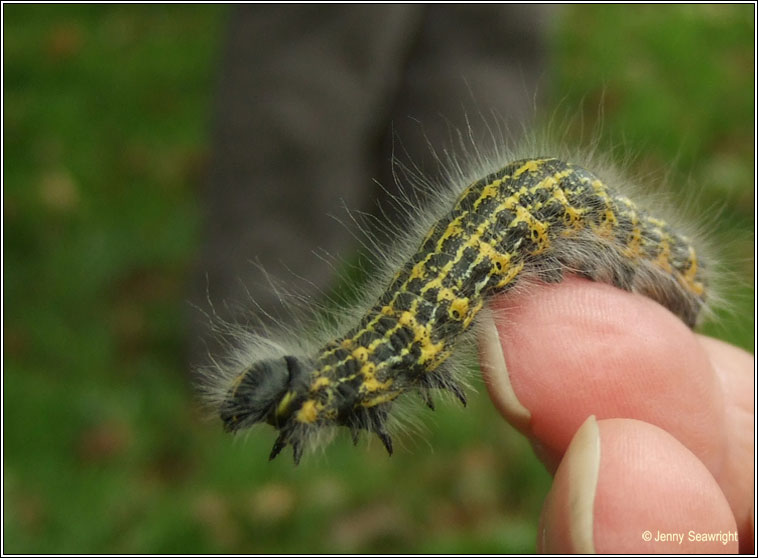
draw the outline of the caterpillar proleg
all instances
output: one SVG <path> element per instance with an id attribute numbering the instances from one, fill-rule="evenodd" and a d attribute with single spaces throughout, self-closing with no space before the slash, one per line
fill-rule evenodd
<path id="1" fill-rule="evenodd" d="M 648 296 L 670 310 L 692 328 L 699 320 L 708 298 L 708 266 L 692 240 L 621 193 L 604 175 L 564 157 L 540 156 L 514 160 L 463 184 L 454 201 L 436 211 L 426 230 L 412 243 L 413 251 L 398 263 L 380 293 L 359 313 L 354 323 L 306 348 L 287 349 L 269 340 L 256 339 L 249 348 L 212 372 L 208 390 L 226 431 L 235 432 L 264 421 L 279 431 L 270 456 L 271 460 L 290 445 L 297 464 L 309 442 L 330 426 L 345 426 L 356 442 L 363 430 L 376 434 L 390 454 L 394 450 L 386 422 L 398 398 L 414 390 L 433 408 L 433 390 L 448 390 L 465 405 L 465 391 L 451 371 L 447 361 L 491 297 L 504 293 L 529 280 L 558 282 L 569 272 Z"/>

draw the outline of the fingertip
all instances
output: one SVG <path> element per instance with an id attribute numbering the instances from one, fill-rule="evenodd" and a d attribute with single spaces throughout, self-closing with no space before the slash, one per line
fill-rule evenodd
<path id="1" fill-rule="evenodd" d="M 482 318 L 479 336 L 479 347 L 480 363 L 485 384 L 492 400 L 499 412 L 516 428 L 523 434 L 528 435 L 528 429 L 531 418 L 531 413 L 519 400 L 513 389 L 508 371 L 498 330 L 491 313 L 487 312 Z"/>
<path id="2" fill-rule="evenodd" d="M 711 337 L 697 335 L 698 339 L 708 355 L 722 386 L 725 399 L 726 426 L 725 437 L 727 450 L 724 465 L 716 477 L 730 505 L 737 522 L 741 542 L 740 553 L 754 553 L 754 489 L 755 415 L 754 416 L 755 370 L 754 356 L 740 348 Z"/>
<path id="3" fill-rule="evenodd" d="M 594 416 L 589 416 L 573 437 L 563 460 L 557 470 L 552 488 L 546 500 L 540 520 L 538 547 L 538 552 L 549 553 L 561 553 L 565 552 L 589 554 L 595 552 L 594 533 L 594 508 L 601 452 L 598 425 Z"/>
<path id="4" fill-rule="evenodd" d="M 656 426 L 632 419 L 610 419 L 597 421 L 590 416 L 573 437 L 563 460 L 558 468 L 540 518 L 538 551 L 549 553 L 665 553 L 682 552 L 701 553 L 736 552 L 738 547 L 736 525 L 728 504 L 716 481 L 696 456 L 669 434 Z"/>
<path id="5" fill-rule="evenodd" d="M 547 464 L 559 462 L 573 435 L 588 415 L 595 414 L 599 419 L 622 416 L 636 418 L 658 425 L 674 434 L 689 447 L 717 474 L 723 462 L 724 402 L 719 383 L 705 352 L 689 329 L 674 315 L 650 299 L 603 284 L 568 276 L 563 282 L 553 285 L 537 285 L 521 294 L 497 298 L 491 304 L 503 359 L 502 367 L 492 365 L 496 360 L 496 341 L 488 341 L 490 356 L 482 362 L 490 395 L 501 413 L 532 439 L 544 450 L 542 458 Z"/>
<path id="6" fill-rule="evenodd" d="M 651 424 L 632 419 L 609 419 L 597 422 L 602 448 L 594 507 L 594 539 L 598 552 L 611 553 L 669 553 L 676 552 L 707 553 L 738 552 L 737 526 L 726 498 L 712 474 L 696 456 L 669 433 Z"/>
<path id="7" fill-rule="evenodd" d="M 714 363 L 718 363 L 735 370 L 739 371 L 740 374 L 746 374 L 748 378 L 752 378 L 751 372 L 754 368 L 754 356 L 745 350 L 724 341 L 698 333 L 697 338 L 709 355 Z"/>

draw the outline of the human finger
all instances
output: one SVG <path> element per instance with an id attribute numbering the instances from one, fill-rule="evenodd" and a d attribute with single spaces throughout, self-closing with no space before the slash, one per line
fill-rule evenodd
<path id="1" fill-rule="evenodd" d="M 670 434 L 653 425 L 633 419 L 608 419 L 599 421 L 590 416 L 578 430 L 556 472 L 554 483 L 546 500 L 540 520 L 538 551 L 550 553 L 701 553 L 738 552 L 736 524 L 729 505 L 717 482 L 699 459 Z"/>
<path id="2" fill-rule="evenodd" d="M 600 283 L 574 277 L 568 277 L 559 284 L 539 285 L 522 294 L 497 298 L 491 305 L 491 319 L 484 321 L 480 338 L 480 361 L 491 398 L 501 412 L 529 437 L 550 470 L 555 469 L 575 432 L 589 415 L 605 418 L 623 417 L 640 419 L 668 431 L 694 453 L 716 477 L 720 474 L 726 448 L 723 388 L 701 343 L 685 324 L 662 306 L 648 298 Z"/>

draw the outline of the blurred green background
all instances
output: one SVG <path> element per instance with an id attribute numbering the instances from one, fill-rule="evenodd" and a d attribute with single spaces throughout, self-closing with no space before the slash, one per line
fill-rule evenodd
<path id="1" fill-rule="evenodd" d="M 206 168 L 211 97 L 228 6 L 132 6 L 3 5 L 4 17 L 4 335 L 4 551 L 11 553 L 196 553 L 217 552 L 502 553 L 534 551 L 538 513 L 551 480 L 524 440 L 499 421 L 480 388 L 465 411 L 453 404 L 441 404 L 422 434 L 402 437 L 391 460 L 377 442 L 355 449 L 342 436 L 324 453 L 293 468 L 288 455 L 270 464 L 265 459 L 274 434 L 266 427 L 236 439 L 222 434 L 219 424 L 205 420 L 189 384 L 184 355 L 187 275 L 200 243 L 198 190 Z M 605 147 L 612 151 L 620 139 L 637 155 L 635 171 L 670 175 L 678 202 L 708 217 L 708 231 L 733 278 L 726 297 L 731 305 L 704 331 L 753 351 L 754 335 L 754 112 L 753 6 L 586 6 L 564 7 L 552 31 L 546 114 L 556 105 L 584 107 L 590 116 L 603 106 Z"/>

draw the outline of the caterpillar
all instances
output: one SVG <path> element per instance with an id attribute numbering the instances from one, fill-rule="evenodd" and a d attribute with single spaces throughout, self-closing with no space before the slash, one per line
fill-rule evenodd
<path id="1" fill-rule="evenodd" d="M 465 391 L 447 364 L 458 342 L 470 331 L 489 298 L 507 292 L 529 278 L 558 283 L 568 272 L 651 297 L 694 328 L 707 302 L 708 266 L 689 238 L 640 207 L 587 168 L 561 158 L 541 157 L 517 160 L 468 184 L 451 206 L 443 209 L 410 255 L 400 264 L 382 292 L 352 325 L 311 351 L 291 352 L 272 344 L 274 356 L 246 355 L 216 374 L 212 388 L 215 408 L 226 432 L 235 432 L 265 421 L 279 431 L 269 457 L 273 459 L 289 445 L 298 464 L 309 441 L 329 426 L 348 427 L 355 443 L 363 430 L 377 435 L 390 455 L 394 448 L 386 423 L 397 398 L 410 391 L 418 391 L 428 406 L 434 408 L 432 390 L 447 390 L 466 405 Z"/>

